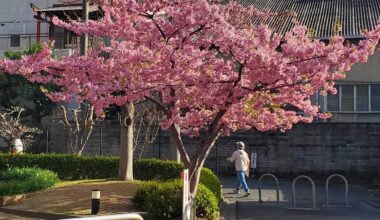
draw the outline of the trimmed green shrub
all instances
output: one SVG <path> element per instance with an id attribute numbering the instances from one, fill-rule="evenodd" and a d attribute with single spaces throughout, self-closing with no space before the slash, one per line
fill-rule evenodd
<path id="1" fill-rule="evenodd" d="M 37 167 L 53 171 L 58 175 L 60 179 L 68 180 L 89 179 L 100 179 L 113 178 L 117 177 L 118 171 L 118 163 L 119 161 L 117 157 L 81 157 L 69 154 L 26 154 L 20 155 L 0 154 L 0 170 L 4 170 L 9 167 Z"/>
<path id="2" fill-rule="evenodd" d="M 215 196 L 217 200 L 217 201 L 221 201 L 221 182 L 217 176 L 213 173 L 213 171 L 207 168 L 203 168 L 201 171 L 200 182 L 201 183 L 207 187 Z"/>
<path id="3" fill-rule="evenodd" d="M 0 172 L 0 179 L 2 182 L 0 185 L 0 196 L 14 195 L 32 192 L 48 188 L 59 182 L 58 176 L 54 173 L 50 171 L 37 168 L 11 168 L 7 170 Z"/>
<path id="4" fill-rule="evenodd" d="M 176 179 L 180 177 L 181 172 L 184 168 L 183 164 L 178 163 L 174 161 L 170 161 L 155 159 L 141 159 L 139 160 L 135 160 L 134 163 L 134 175 L 136 179 L 143 180 L 151 180 L 164 181 Z"/>
<path id="5" fill-rule="evenodd" d="M 68 180 L 91 179 L 109 179 L 116 178 L 118 174 L 119 159 L 118 157 L 98 156 L 78 156 L 70 154 L 26 154 L 20 155 L 0 154 L 0 170 L 4 170 L 9 167 L 37 167 L 54 171 L 61 179 Z M 183 165 L 172 161 L 167 161 L 155 159 L 134 160 L 134 175 L 135 179 L 144 180 L 155 180 L 164 181 L 174 179 L 179 177 L 181 170 L 183 170 Z"/>
<path id="6" fill-rule="evenodd" d="M 137 207 L 147 211 L 154 217 L 157 219 L 169 219 L 181 216 L 182 210 L 182 182 L 179 180 L 173 180 L 175 181 L 161 182 L 149 182 L 145 184 L 137 191 L 133 200 L 134 203 Z M 197 207 L 197 216 L 206 219 L 213 220 L 217 218 L 219 210 L 218 206 L 218 202 L 216 198 L 212 192 L 206 187 L 200 183 L 197 195 L 195 199 Z"/>
<path id="7" fill-rule="evenodd" d="M 148 195 L 152 194 L 153 192 L 157 190 L 160 184 L 159 182 L 153 181 L 147 181 L 149 182 L 144 182 L 142 186 L 137 190 L 132 200 L 135 206 L 140 209 L 146 210 L 149 208 L 145 205 L 147 204 L 147 199 Z"/>
<path id="8" fill-rule="evenodd" d="M 146 211 L 150 214 L 156 219 L 170 219 L 181 216 L 182 208 L 182 188 L 179 180 L 174 181 L 159 183 L 157 189 L 153 190 L 149 193 L 147 193 L 147 197 L 145 198 L 145 202 L 144 206 L 146 207 Z"/>
<path id="9" fill-rule="evenodd" d="M 198 192 L 195 198 L 196 202 L 197 210 L 197 216 L 204 219 L 212 220 L 217 219 L 219 211 L 219 202 L 211 190 L 204 185 L 199 183 L 199 187 Z"/>

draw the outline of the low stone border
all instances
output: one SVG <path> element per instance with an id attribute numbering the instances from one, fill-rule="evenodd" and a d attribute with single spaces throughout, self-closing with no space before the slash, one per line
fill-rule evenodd
<path id="1" fill-rule="evenodd" d="M 5 196 L 0 196 L 0 207 L 3 207 L 7 205 L 13 204 L 19 201 L 24 199 L 25 197 L 26 199 L 26 195 L 24 194 L 19 194 L 21 195 Z"/>
<path id="2" fill-rule="evenodd" d="M 11 214 L 23 217 L 27 217 L 32 218 L 54 220 L 58 219 L 71 218 L 75 218 L 79 216 L 68 215 L 58 214 L 48 213 L 36 212 L 32 211 L 20 210 L 5 208 L 0 208 L 0 212 Z"/>
<path id="3" fill-rule="evenodd" d="M 367 201 L 368 204 L 377 209 L 380 209 L 380 200 L 375 200 L 371 201 Z"/>

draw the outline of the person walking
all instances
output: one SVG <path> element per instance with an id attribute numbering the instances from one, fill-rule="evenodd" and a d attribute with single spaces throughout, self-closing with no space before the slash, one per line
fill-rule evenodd
<path id="1" fill-rule="evenodd" d="M 234 163 L 237 175 L 238 182 L 234 191 L 236 193 L 240 193 L 240 189 L 242 186 L 246 194 L 245 196 L 251 195 L 250 194 L 249 188 L 246 181 L 246 175 L 248 178 L 249 174 L 249 167 L 250 161 L 248 155 L 245 151 L 245 144 L 240 141 L 236 143 L 237 149 L 235 152 L 233 152 L 232 156 L 227 158 L 227 160 Z"/>

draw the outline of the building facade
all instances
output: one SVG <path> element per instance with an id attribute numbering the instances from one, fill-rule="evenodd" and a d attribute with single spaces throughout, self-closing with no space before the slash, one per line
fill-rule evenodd
<path id="1" fill-rule="evenodd" d="M 36 14 L 32 9 L 31 4 L 37 5 L 40 7 L 47 7 L 55 3 L 59 3 L 59 0 L 4 0 L 0 2 L 0 57 L 4 57 L 4 52 L 8 50 L 21 50 L 28 49 L 37 42 L 37 30 L 38 20 L 34 17 Z M 43 42 L 49 39 L 48 32 L 49 34 L 49 24 L 45 22 L 41 21 L 40 24 L 40 41 Z"/>

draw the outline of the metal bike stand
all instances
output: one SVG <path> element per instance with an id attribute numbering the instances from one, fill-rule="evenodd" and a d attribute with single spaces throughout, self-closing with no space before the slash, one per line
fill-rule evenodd
<path id="1" fill-rule="evenodd" d="M 259 181 L 259 204 L 262 204 L 263 203 L 262 199 L 262 195 L 261 191 L 262 187 L 261 182 L 263 178 L 267 176 L 271 177 L 275 180 L 276 184 L 276 191 L 277 201 L 277 205 L 281 204 L 280 203 L 279 196 L 279 182 L 276 176 L 272 175 L 274 174 L 266 173 L 268 174 L 264 174 L 259 178 L 258 183 Z"/>
<path id="2" fill-rule="evenodd" d="M 316 210 L 316 203 L 315 188 L 315 184 L 313 180 L 309 177 L 305 175 L 300 175 L 293 180 L 292 185 L 292 209 L 306 209 L 304 208 L 297 208 L 296 205 L 296 196 L 295 187 L 297 180 L 298 180 L 302 178 L 309 180 L 310 184 L 311 182 L 312 190 L 312 210 Z"/>
<path id="3" fill-rule="evenodd" d="M 345 185 L 345 194 L 344 207 L 350 207 L 348 203 L 348 194 L 349 190 L 348 183 L 347 179 L 342 175 L 338 174 L 333 174 L 328 177 L 325 184 L 326 192 L 326 206 L 330 206 L 329 201 L 329 183 L 331 179 L 335 177 L 339 177 L 344 181 Z"/>

